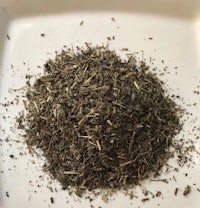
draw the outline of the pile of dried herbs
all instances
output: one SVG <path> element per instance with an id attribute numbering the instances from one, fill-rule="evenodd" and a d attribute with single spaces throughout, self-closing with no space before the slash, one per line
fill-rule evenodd
<path id="1" fill-rule="evenodd" d="M 129 56 L 124 62 L 114 51 L 110 51 L 107 47 L 89 47 L 88 44 L 86 49 L 79 48 L 76 52 L 70 50 L 62 51 L 61 54 L 57 54 L 55 60 L 49 60 L 44 66 L 44 75 L 37 79 L 33 86 L 29 86 L 27 93 L 27 114 L 24 119 L 28 148 L 36 147 L 42 150 L 44 156 L 47 162 L 45 167 L 53 177 L 59 181 L 64 189 L 69 187 L 73 187 L 78 190 L 93 190 L 97 188 L 114 188 L 118 189 L 133 186 L 143 179 L 149 177 L 150 173 L 158 174 L 160 170 L 166 162 L 172 155 L 170 150 L 173 143 L 173 138 L 181 128 L 178 113 L 178 108 L 175 103 L 166 94 L 163 88 L 162 83 L 149 69 L 143 61 L 138 63 L 133 56 Z"/>

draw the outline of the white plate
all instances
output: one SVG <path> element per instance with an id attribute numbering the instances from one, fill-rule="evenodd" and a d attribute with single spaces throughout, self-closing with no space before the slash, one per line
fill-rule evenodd
<path id="1" fill-rule="evenodd" d="M 4 97 L 10 100 L 17 94 L 8 92 L 10 88 L 20 88 L 26 85 L 24 75 L 30 73 L 37 74 L 42 71 L 36 67 L 44 63 L 49 58 L 54 57 L 54 50 L 60 50 L 64 45 L 71 46 L 82 45 L 86 42 L 97 44 L 106 43 L 108 36 L 115 36 L 115 40 L 111 42 L 110 47 L 121 53 L 120 48 L 129 48 L 131 52 L 144 50 L 144 56 L 148 61 L 151 56 L 155 60 L 152 66 L 156 66 L 162 70 L 166 65 L 170 73 L 160 78 L 166 81 L 166 86 L 174 90 L 174 92 L 184 98 L 185 104 L 179 103 L 194 115 L 185 123 L 184 132 L 179 137 L 184 134 L 186 139 L 193 139 L 197 148 L 199 149 L 199 140 L 195 140 L 195 136 L 192 132 L 193 125 L 192 120 L 197 118 L 196 123 L 200 122 L 200 96 L 193 93 L 200 81 L 200 9 L 199 0 L 162 0 L 122 1 L 118 0 L 100 1 L 94 0 L 64 1 L 45 0 L 41 1 L 21 0 L 0 0 L 0 102 L 5 103 Z M 48 176 L 41 171 L 42 161 L 30 156 L 25 144 L 15 142 L 21 138 L 16 130 L 9 129 L 14 126 L 14 120 L 9 118 L 5 121 L 1 116 L 14 117 L 22 107 L 21 103 L 19 106 L 9 107 L 7 113 L 1 106 L 0 117 L 0 136 L 1 140 L 0 153 L 0 174 L 0 207 L 6 208 L 45 207 L 88 207 L 92 206 L 97 207 L 159 207 L 166 208 L 170 207 L 195 208 L 200 208 L 200 193 L 195 190 L 200 187 L 199 175 L 200 171 L 199 158 L 194 155 L 193 159 L 195 163 L 192 168 L 184 167 L 177 173 L 172 172 L 168 176 L 162 174 L 162 178 L 176 176 L 177 182 L 173 180 L 168 184 L 146 181 L 142 184 L 154 193 L 158 191 L 162 191 L 162 196 L 145 203 L 140 202 L 143 197 L 141 192 L 142 188 L 138 186 L 134 193 L 139 197 L 132 200 L 120 193 L 115 196 L 113 200 L 106 204 L 99 197 L 91 203 L 87 200 L 83 199 L 76 200 L 65 191 L 60 190 L 60 186 L 55 181 L 51 186 L 59 192 L 51 192 L 47 187 L 48 183 Z M 187 197 L 183 197 L 181 192 L 187 184 L 192 185 L 192 193 Z M 175 187 L 181 188 L 178 197 L 174 196 Z M 50 204 L 50 197 L 54 197 L 55 203 Z M 10 159 L 9 154 L 13 155 L 18 159 Z M 28 154 L 20 157 L 20 151 Z M 186 106 L 196 102 L 197 106 Z M 9 142 L 4 141 L 9 135 Z M 7 191 L 11 197 L 5 196 Z M 35 160 L 36 165 L 29 161 Z M 46 37 L 40 37 L 43 32 Z M 80 26 L 81 20 L 85 23 Z M 115 18 L 115 23 L 110 18 Z M 187 172 L 189 177 L 184 177 Z M 6 37 L 8 33 L 10 40 Z M 163 65 L 161 59 L 165 61 Z"/>

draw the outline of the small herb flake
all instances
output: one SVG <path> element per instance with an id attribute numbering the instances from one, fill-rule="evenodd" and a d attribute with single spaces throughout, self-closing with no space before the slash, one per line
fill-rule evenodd
<path id="1" fill-rule="evenodd" d="M 53 205 L 54 203 L 54 198 L 52 197 L 50 197 L 50 201 Z"/>
<path id="2" fill-rule="evenodd" d="M 43 33 L 41 35 L 41 37 L 45 38 L 43 37 L 47 36 Z"/>
<path id="3" fill-rule="evenodd" d="M 179 188 L 176 188 L 174 192 L 175 197 L 176 196 L 179 190 Z"/>
<path id="4" fill-rule="evenodd" d="M 84 23 L 84 21 L 81 21 L 80 24 L 81 27 Z"/>
<path id="5" fill-rule="evenodd" d="M 7 34 L 6 36 L 8 40 L 11 40 L 10 36 Z"/>
<path id="6" fill-rule="evenodd" d="M 144 198 L 140 201 L 145 202 L 151 200 L 148 198 Z"/>
<path id="7" fill-rule="evenodd" d="M 7 190 L 6 195 L 9 199 L 10 196 L 8 191 Z"/>
<path id="8" fill-rule="evenodd" d="M 184 192 L 183 193 L 184 196 L 186 196 L 191 192 L 191 188 L 188 184 L 185 188 Z"/>

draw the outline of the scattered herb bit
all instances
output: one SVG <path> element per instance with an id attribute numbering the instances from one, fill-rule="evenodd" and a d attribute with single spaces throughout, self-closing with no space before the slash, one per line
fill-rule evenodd
<path id="1" fill-rule="evenodd" d="M 111 19 L 114 23 L 116 21 L 115 18 L 111 18 Z"/>
<path id="2" fill-rule="evenodd" d="M 80 24 L 81 27 L 84 23 L 84 21 L 81 21 Z"/>
<path id="3" fill-rule="evenodd" d="M 143 193 L 146 197 L 149 193 L 149 191 L 145 189 L 144 188 Z"/>
<path id="4" fill-rule="evenodd" d="M 179 188 L 176 188 L 174 194 L 176 196 L 179 190 Z"/>
<path id="5" fill-rule="evenodd" d="M 106 203 L 108 203 L 108 196 L 107 196 L 104 194 L 102 194 L 102 200 Z"/>
<path id="6" fill-rule="evenodd" d="M 30 201 L 32 196 L 31 194 L 28 199 L 28 201 Z"/>
<path id="7" fill-rule="evenodd" d="M 13 159 L 14 159 L 14 155 L 12 154 L 10 154 L 9 157 Z"/>
<path id="8" fill-rule="evenodd" d="M 170 183 L 166 180 L 168 179 L 151 179 L 151 181 L 161 182 L 168 183 Z"/>
<path id="9" fill-rule="evenodd" d="M 144 198 L 140 201 L 145 202 L 151 200 L 148 198 Z"/>
<path id="10" fill-rule="evenodd" d="M 8 40 L 11 40 L 10 36 L 7 34 L 6 36 Z"/>
<path id="11" fill-rule="evenodd" d="M 53 205 L 54 203 L 54 198 L 52 197 L 50 197 L 50 201 Z"/>
<path id="12" fill-rule="evenodd" d="M 111 41 L 111 37 L 107 37 L 108 40 Z"/>
<path id="13" fill-rule="evenodd" d="M 132 200 L 135 196 L 132 190 L 129 194 L 130 199 Z"/>
<path id="14" fill-rule="evenodd" d="M 41 35 L 41 37 L 45 37 L 46 36 L 43 32 Z"/>
<path id="15" fill-rule="evenodd" d="M 6 195 L 9 199 L 10 196 L 8 191 L 7 190 Z"/>
<path id="16" fill-rule="evenodd" d="M 156 197 L 159 197 L 161 195 L 161 191 L 159 191 L 156 193 Z"/>
<path id="17" fill-rule="evenodd" d="M 191 188 L 188 184 L 183 193 L 184 196 L 186 196 L 191 192 Z"/>
<path id="18" fill-rule="evenodd" d="M 149 40 L 153 40 L 153 38 L 151 37 L 149 37 Z"/>
<path id="19" fill-rule="evenodd" d="M 49 186 L 47 186 L 48 189 L 52 192 L 53 192 L 53 188 Z"/>

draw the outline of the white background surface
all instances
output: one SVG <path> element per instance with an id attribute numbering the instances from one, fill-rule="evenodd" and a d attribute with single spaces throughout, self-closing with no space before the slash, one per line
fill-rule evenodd
<path id="1" fill-rule="evenodd" d="M 200 80 L 200 16 L 198 16 L 198 1 L 153 1 L 132 1 L 105 1 L 56 1 L 28 1 L 0 0 L 0 102 L 5 103 L 4 97 L 10 100 L 21 93 L 14 94 L 7 91 L 11 88 L 20 88 L 25 86 L 25 73 L 39 74 L 43 71 L 36 66 L 43 65 L 48 58 L 54 57 L 54 51 L 63 49 L 63 45 L 71 46 L 82 45 L 86 42 L 96 44 L 107 43 L 107 37 L 115 35 L 115 40 L 110 43 L 110 48 L 115 49 L 122 55 L 120 48 L 129 48 L 131 52 L 144 51 L 144 56 L 148 61 L 151 56 L 155 60 L 153 66 L 162 70 L 166 65 L 170 73 L 160 78 L 166 81 L 166 86 L 170 87 L 177 94 L 184 98 L 185 104 L 179 103 L 194 115 L 185 123 L 183 133 L 178 137 L 186 139 L 195 139 L 193 134 L 191 121 L 195 119 L 200 123 L 200 97 L 193 93 Z M 142 203 L 141 187 L 137 187 L 134 193 L 139 197 L 132 200 L 120 193 L 119 193 L 107 204 L 102 201 L 100 197 L 91 203 L 84 199 L 73 198 L 65 191 L 61 191 L 59 185 L 55 181 L 50 187 L 57 188 L 58 192 L 51 192 L 48 188 L 48 176 L 41 171 L 42 161 L 28 154 L 26 146 L 13 140 L 22 140 L 17 131 L 10 129 L 14 124 L 13 118 L 22 107 L 22 103 L 18 106 L 10 107 L 7 113 L 4 108 L 0 107 L 0 136 L 2 140 L 0 148 L 0 171 L 4 171 L 0 175 L 0 207 L 6 208 L 57 207 L 90 207 L 91 204 L 95 207 L 157 207 L 166 208 L 170 207 L 195 208 L 200 208 L 200 193 L 195 190 L 200 187 L 200 182 L 199 178 L 200 168 L 199 158 L 194 155 L 195 163 L 192 168 L 184 167 L 177 173 L 173 172 L 160 178 L 169 178 L 175 175 L 177 182 L 173 180 L 168 184 L 145 181 L 142 185 L 154 193 L 161 191 L 163 195 L 159 198 L 152 199 L 148 202 Z M 196 182 L 196 186 L 192 186 L 192 193 L 187 197 L 183 197 L 181 191 L 176 198 L 173 192 L 177 186 L 182 191 L 187 184 L 191 185 Z M 12 117 L 6 121 L 2 119 L 3 115 Z M 199 150 L 200 143 L 196 140 L 195 147 Z M 55 203 L 50 204 L 50 197 L 54 197 Z M 26 152 L 27 156 L 19 156 L 20 152 Z M 18 159 L 10 159 L 9 154 L 13 155 Z M 187 104 L 198 103 L 188 108 Z M 6 34 L 10 35 L 10 40 L 6 39 Z M 9 142 L 4 141 L 9 135 Z M 5 197 L 8 190 L 10 197 Z M 41 33 L 47 34 L 43 39 Z M 81 20 L 85 23 L 80 26 Z M 115 22 L 110 20 L 115 17 Z M 183 176 L 188 172 L 188 177 Z M 149 40 L 150 36 L 154 40 Z M 163 65 L 161 59 L 165 61 Z M 37 164 L 32 164 L 31 160 Z"/>

